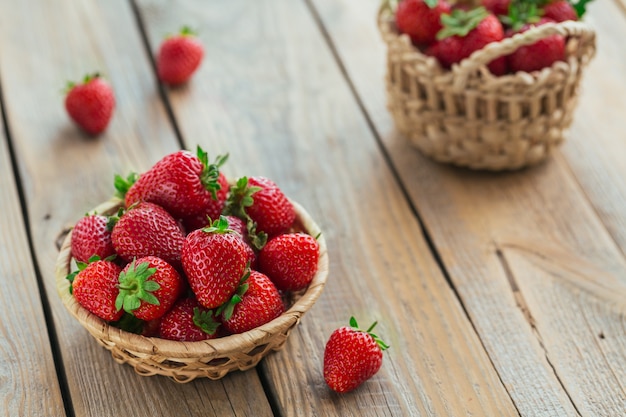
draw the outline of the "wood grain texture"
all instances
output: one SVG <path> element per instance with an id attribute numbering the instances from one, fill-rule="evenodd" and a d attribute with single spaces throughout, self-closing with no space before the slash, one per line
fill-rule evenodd
<path id="1" fill-rule="evenodd" d="M 219 382 L 204 381 L 182 386 L 160 377 L 144 378 L 134 374 L 129 367 L 118 365 L 71 317 L 61 304 L 54 285 L 54 265 L 57 252 L 54 243 L 63 228 L 72 224 L 86 212 L 112 196 L 114 172 L 125 173 L 131 170 L 143 171 L 167 153 L 177 150 L 179 146 L 159 94 L 157 84 L 130 3 L 120 0 L 103 2 L 83 1 L 44 2 L 33 0 L 16 3 L 2 0 L 0 6 L 0 71 L 11 139 L 16 152 L 26 200 L 37 261 L 45 282 L 47 295 L 52 309 L 75 416 L 231 415 L 271 415 L 271 411 L 259 380 L 254 373 L 236 374 Z M 66 79 L 80 79 L 86 72 L 102 71 L 116 92 L 117 106 L 114 117 L 105 134 L 95 138 L 86 137 L 71 124 L 63 108 L 63 97 L 60 91 Z M 246 401 L 247 395 L 256 398 L 254 403 Z"/>
<path id="2" fill-rule="evenodd" d="M 518 415 L 473 330 L 428 249 L 415 218 L 382 155 L 306 4 L 292 1 L 224 2 L 177 1 L 175 8 L 170 1 L 140 0 L 138 4 L 154 51 L 162 33 L 173 30 L 178 21 L 187 21 L 196 28 L 206 48 L 206 60 L 187 87 L 167 91 L 188 148 L 199 142 L 213 154 L 230 151 L 231 158 L 224 169 L 229 176 L 264 175 L 274 179 L 289 196 L 302 203 L 321 226 L 329 246 L 330 274 L 324 293 L 287 342 L 285 349 L 266 358 L 261 366 L 282 415 L 355 416 L 397 416 Z M 324 345 L 333 329 L 345 324 L 352 313 L 365 326 L 378 319 L 377 333 L 391 344 L 381 371 L 357 391 L 344 396 L 335 395 L 325 385 L 321 371 Z"/>
<path id="3" fill-rule="evenodd" d="M 515 255 L 500 250 L 500 245 L 523 241 L 565 252 L 569 258 L 584 258 L 594 269 L 603 271 L 603 276 L 584 275 L 597 285 L 607 274 L 614 277 L 612 290 L 620 292 L 626 278 L 623 253 L 618 244 L 626 211 L 620 173 L 624 166 L 624 143 L 611 135 L 624 129 L 623 118 L 602 115 L 596 118 L 588 111 L 585 118 L 577 118 L 572 130 L 570 150 L 591 149 L 591 131 L 606 135 L 602 142 L 609 150 L 598 147 L 585 155 L 586 160 L 573 158 L 571 151 L 558 152 L 549 162 L 531 170 L 500 174 L 478 173 L 435 164 L 412 150 L 396 132 L 385 106 L 384 84 L 385 50 L 374 24 L 378 2 L 359 3 L 312 0 L 345 69 L 429 232 L 457 291 L 517 408 L 522 416 L 583 415 L 623 415 L 623 360 L 618 353 L 625 340 L 623 311 L 615 307 L 615 299 L 573 295 L 569 284 L 545 280 L 549 274 Z M 603 49 L 603 39 L 623 30 L 622 15 L 618 14 L 598 26 L 600 57 L 606 53 L 605 66 L 617 56 Z M 584 103 L 602 84 L 600 74 L 614 69 L 603 68 L 601 59 L 595 76 L 588 76 L 580 101 Z M 624 87 L 623 79 L 612 78 L 593 101 L 599 105 L 601 96 Z M 611 2 L 596 2 L 594 10 L 601 9 L 600 15 L 615 13 Z M 614 330 L 609 338 L 599 330 L 603 326 Z M 603 161 L 616 164 L 603 171 Z M 602 185 L 618 195 L 597 189 Z M 615 36 L 613 41 L 605 41 L 609 47 L 620 38 Z M 611 120 L 610 129 L 602 121 Z M 574 297 L 576 306 L 568 306 Z"/>
<path id="4" fill-rule="evenodd" d="M 0 416 L 66 416 L 56 372 L 34 268 L 27 238 L 26 231 L 6 140 L 3 124 L 0 120 L 0 194 L 0 256 L 0 316 L 4 319 L 0 320 Z"/>

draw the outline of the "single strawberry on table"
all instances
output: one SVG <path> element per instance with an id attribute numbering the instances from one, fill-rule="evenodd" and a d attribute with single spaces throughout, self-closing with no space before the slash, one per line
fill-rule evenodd
<path id="1" fill-rule="evenodd" d="M 73 258 L 80 262 L 86 262 L 94 256 L 98 256 L 101 260 L 115 254 L 115 251 L 111 239 L 112 223 L 107 216 L 95 214 L 91 214 L 83 217 L 76 223 L 72 230 L 71 241 L 71 253 Z"/>
<path id="2" fill-rule="evenodd" d="M 87 133 L 92 135 L 96 135 L 104 131 L 108 125 L 112 117 L 116 102 L 114 94 L 110 85 L 100 77 L 98 73 L 85 76 L 81 84 L 77 84 L 73 82 L 69 82 L 66 88 L 65 105 L 66 110 L 72 120 Z"/>
<path id="3" fill-rule="evenodd" d="M 183 289 L 183 280 L 175 268 L 162 259 L 155 256 L 147 256 L 135 259 L 123 269 L 119 276 L 119 293 L 115 305 L 118 310 L 122 309 L 140 319 L 148 321 L 157 319 L 163 316 L 178 299 Z"/>
<path id="4" fill-rule="evenodd" d="M 228 229 L 228 221 L 222 216 L 209 227 L 192 232 L 185 238 L 182 250 L 182 265 L 191 288 L 201 305 L 210 309 L 218 307 L 230 299 L 235 292 L 248 267 L 249 257 L 247 246 L 240 235 Z"/>
<path id="5" fill-rule="evenodd" d="M 189 27 L 185 26 L 175 35 L 167 37 L 161 44 L 157 53 L 156 65 L 159 79 L 166 84 L 175 85 L 186 82 L 198 68 L 204 56 L 204 49 L 194 32 Z"/>
<path id="6" fill-rule="evenodd" d="M 258 261 L 259 269 L 269 277 L 279 290 L 286 291 L 298 291 L 307 287 L 313 279 L 317 271 L 319 256 L 319 244 L 315 238 L 305 233 L 298 232 L 279 235 L 270 239 L 259 253 Z"/>
<path id="7" fill-rule="evenodd" d="M 87 265 L 75 275 L 72 281 L 72 294 L 80 305 L 97 316 L 106 321 L 118 321 L 122 316 L 125 311 L 116 309 L 115 303 L 119 290 L 117 287 L 120 274 L 122 270 L 119 266 L 111 261 L 105 260 L 95 260 Z"/>
<path id="8" fill-rule="evenodd" d="M 420 45 L 427 45 L 434 42 L 437 34 L 442 27 L 441 20 L 441 15 L 450 12 L 450 5 L 444 0 L 402 0 L 397 7 L 395 16 L 397 26 L 399 31 L 408 35 L 415 44 Z"/>
<path id="9" fill-rule="evenodd" d="M 377 373 L 382 365 L 383 351 L 389 347 L 377 336 L 371 332 L 377 323 L 375 322 L 365 331 L 360 330 L 355 319 L 351 317 L 349 326 L 340 327 L 333 332 L 326 344 L 324 353 L 323 368 L 324 378 L 328 386 L 333 390 L 339 393 L 343 393 L 353 390 Z"/>
<path id="10" fill-rule="evenodd" d="M 218 329 L 221 323 L 216 319 L 212 310 L 207 309 L 198 303 L 197 299 L 193 298 L 185 298 L 180 300 L 164 315 L 159 324 L 159 337 L 165 339 L 179 341 L 197 341 L 218 338 Z"/>

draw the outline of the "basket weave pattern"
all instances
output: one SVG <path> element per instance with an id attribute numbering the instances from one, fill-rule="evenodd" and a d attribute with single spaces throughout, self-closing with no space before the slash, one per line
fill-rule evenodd
<path id="1" fill-rule="evenodd" d="M 485 47 L 448 70 L 443 69 L 434 57 L 427 56 L 412 44 L 408 36 L 399 34 L 395 24 L 393 13 L 389 8 L 381 8 L 378 17 L 379 30 L 387 46 L 387 67 L 386 82 L 388 107 L 398 129 L 421 152 L 435 160 L 475 169 L 500 170 L 521 168 L 544 160 L 554 148 L 562 142 L 567 129 L 571 124 L 583 69 L 595 53 L 595 32 L 584 23 L 571 21 L 542 25 Z M 485 66 L 495 58 L 507 55 L 524 45 L 528 45 L 553 34 L 559 34 L 566 37 L 566 62 L 557 62 L 550 67 L 533 73 L 522 72 L 496 77 Z"/>
<path id="2" fill-rule="evenodd" d="M 232 370 L 246 370 L 256 366 L 261 359 L 273 351 L 281 349 L 290 333 L 299 322 L 302 316 L 311 308 L 322 292 L 328 273 L 328 255 L 323 235 L 319 235 L 320 255 L 317 272 L 307 289 L 297 294 L 291 294 L 288 300 L 288 309 L 280 316 L 269 323 L 247 332 L 214 339 L 196 342 L 180 342 L 141 336 L 124 331 L 108 324 L 82 307 L 69 292 L 69 283 L 65 277 L 70 272 L 71 254 L 71 231 L 63 242 L 56 264 L 56 283 L 58 292 L 66 308 L 95 339 L 111 353 L 116 362 L 130 364 L 139 375 L 149 376 L 157 374 L 167 376 L 180 383 L 188 382 L 198 377 L 206 377 L 212 379 L 220 379 Z M 320 229 L 303 207 L 292 201 L 296 209 L 297 219 L 305 231 L 313 236 L 320 234 Z M 95 208 L 96 213 L 109 214 L 115 213 L 122 203 L 118 200 L 114 199 Z"/>

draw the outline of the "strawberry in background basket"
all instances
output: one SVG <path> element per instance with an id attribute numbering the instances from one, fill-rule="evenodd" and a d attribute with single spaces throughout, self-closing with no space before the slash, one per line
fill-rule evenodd
<path id="1" fill-rule="evenodd" d="M 441 15 L 450 12 L 450 5 L 444 0 L 403 0 L 398 5 L 396 12 L 396 23 L 400 32 L 408 34 L 413 42 L 418 45 L 427 45 L 434 42 L 437 34 L 442 28 Z"/>

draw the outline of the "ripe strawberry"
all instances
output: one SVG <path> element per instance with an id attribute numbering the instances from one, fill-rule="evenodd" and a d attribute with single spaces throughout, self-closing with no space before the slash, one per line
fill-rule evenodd
<path id="1" fill-rule="evenodd" d="M 71 119 L 88 134 L 95 135 L 104 131 L 110 122 L 116 104 L 114 94 L 110 85 L 102 79 L 98 73 L 85 76 L 82 84 L 68 83 L 66 90 L 65 107 Z"/>
<path id="2" fill-rule="evenodd" d="M 119 275 L 121 272 L 121 268 L 113 262 L 105 260 L 97 260 L 84 267 L 74 278 L 72 284 L 72 293 L 79 304 L 92 313 L 106 321 L 116 321 L 120 319 L 124 312 L 115 308 L 115 301 L 118 295 L 119 291 L 117 287 Z"/>
<path id="3" fill-rule="evenodd" d="M 231 192 L 225 208 L 226 213 L 247 220 L 248 233 L 251 237 L 253 246 L 259 249 L 265 244 L 266 239 L 263 235 L 273 236 L 286 232 L 294 223 L 296 215 L 294 206 L 274 182 L 264 177 L 242 177 L 237 182 L 235 186 L 231 187 Z"/>
<path id="4" fill-rule="evenodd" d="M 166 84 L 175 85 L 186 82 L 198 68 L 202 60 L 204 54 L 204 50 L 202 44 L 198 40 L 195 33 L 189 27 L 183 27 L 179 33 L 173 36 L 166 38 L 161 44 L 157 56 L 157 71 L 159 79 Z"/>
<path id="5" fill-rule="evenodd" d="M 125 267 L 119 277 L 119 293 L 115 305 L 117 309 L 122 309 L 140 319 L 148 321 L 160 318 L 165 314 L 179 297 L 183 288 L 182 279 L 176 270 L 169 264 L 160 258 L 153 256 L 148 256 L 136 259 Z"/>
<path id="6" fill-rule="evenodd" d="M 229 230 L 227 221 L 222 215 L 211 227 L 197 230 L 187 235 L 182 248 L 182 265 L 191 288 L 200 303 L 209 309 L 218 307 L 230 299 L 235 292 L 245 272 L 248 261 L 248 252 L 241 236 Z"/>
<path id="7" fill-rule="evenodd" d="M 170 311 L 165 314 L 161 320 L 159 330 L 159 337 L 164 339 L 180 341 L 198 341 L 216 338 L 218 334 L 217 330 L 220 325 L 218 321 L 214 319 L 213 310 L 208 310 L 201 306 L 195 298 L 188 298 L 179 300 Z"/>
<path id="8" fill-rule="evenodd" d="M 235 334 L 242 333 L 253 329 L 269 322 L 283 313 L 285 308 L 277 288 L 267 276 L 257 271 L 251 271 L 249 276 L 239 287 L 236 295 L 225 305 L 223 310 L 219 310 L 222 314 L 222 323 L 228 332 Z"/>
<path id="9" fill-rule="evenodd" d="M 550 66 L 557 61 L 561 61 L 565 60 L 565 37 L 555 34 L 539 40 L 530 45 L 520 47 L 507 57 L 509 69 L 514 72 L 521 71 L 530 72 L 539 70 Z M 510 36 L 515 34 L 524 32 L 535 26 L 553 22 L 549 19 L 542 18 L 537 24 L 526 24 L 518 31 L 512 31 L 506 34 Z"/>
<path id="10" fill-rule="evenodd" d="M 342 327 L 335 330 L 331 335 L 325 347 L 323 368 L 325 381 L 330 388 L 339 393 L 343 393 L 353 390 L 377 373 L 382 364 L 383 351 L 389 347 L 375 335 L 370 333 L 377 323 L 373 323 L 366 332 L 359 330 L 355 319 L 351 316 L 350 327 Z"/>
<path id="11" fill-rule="evenodd" d="M 488 11 L 497 16 L 508 15 L 509 6 L 512 0 L 482 0 L 481 3 Z"/>
<path id="12" fill-rule="evenodd" d="M 450 5 L 444 0 L 403 0 L 398 5 L 396 12 L 396 23 L 399 31 L 408 35 L 415 44 L 421 45 L 425 45 L 433 43 L 437 34 L 442 27 L 440 16 L 450 12 Z"/>
<path id="13" fill-rule="evenodd" d="M 292 233 L 276 236 L 268 241 L 259 254 L 259 269 L 268 276 L 280 291 L 298 291 L 307 287 L 315 275 L 319 258 L 319 244 L 315 238 L 305 233 Z"/>
<path id="14" fill-rule="evenodd" d="M 486 11 L 485 7 L 479 7 L 468 11 L 456 9 L 449 15 L 443 15 L 442 20 L 444 27 L 437 35 L 437 42 L 427 49 L 426 53 L 437 58 L 443 67 L 450 68 L 452 64 L 457 63 L 466 58 L 489 43 L 499 41 L 504 38 L 504 28 L 496 16 Z M 503 56 L 489 63 L 488 68 L 495 75 L 502 75 L 506 73 L 506 60 Z"/>
<path id="15" fill-rule="evenodd" d="M 72 231 L 71 240 L 71 252 L 74 259 L 80 262 L 86 262 L 95 255 L 102 259 L 112 256 L 115 252 L 112 244 L 111 237 L 112 224 L 110 224 L 108 217 L 101 215 L 94 214 L 84 216 L 77 222 Z"/>
<path id="16" fill-rule="evenodd" d="M 218 156 L 214 164 L 208 164 L 208 155 L 198 145 L 196 156 L 185 150 L 178 151 L 167 155 L 160 160 L 151 168 L 137 179 L 129 188 L 119 176 L 116 177 L 116 187 L 121 194 L 128 187 L 125 197 L 125 206 L 129 207 L 139 201 L 147 201 L 160 205 L 176 218 L 182 218 L 209 213 L 219 216 L 225 203 L 228 191 L 227 181 L 225 177 L 218 169 L 227 161 L 228 155 Z"/>
<path id="17" fill-rule="evenodd" d="M 561 22 L 571 20 L 578 20 L 578 16 L 576 11 L 572 5 L 566 0 L 557 0 L 549 3 L 543 7 L 543 17 L 546 18 L 551 19 L 556 22 Z"/>
<path id="18" fill-rule="evenodd" d="M 180 266 L 181 252 L 184 239 L 184 235 L 177 221 L 163 208 L 155 204 L 147 202 L 141 202 L 131 207 L 119 218 L 112 231 L 112 242 L 117 254 L 123 259 L 129 262 L 136 258 L 148 256 L 156 256 L 175 266 Z"/>

